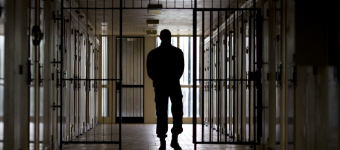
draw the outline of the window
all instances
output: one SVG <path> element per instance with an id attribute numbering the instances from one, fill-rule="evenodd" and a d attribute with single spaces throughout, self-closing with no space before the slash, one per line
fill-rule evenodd
<path id="1" fill-rule="evenodd" d="M 109 75 L 109 63 L 108 58 L 109 54 L 108 49 L 108 37 L 102 37 L 102 79 L 108 79 Z M 102 83 L 103 88 L 102 89 L 102 117 L 108 117 L 109 115 L 109 95 L 108 91 L 109 91 L 108 87 L 108 83 L 110 83 L 106 80 L 103 80 Z"/>
<path id="2" fill-rule="evenodd" d="M 108 60 L 108 37 L 102 37 L 102 79 L 108 79 L 109 72 L 108 63 L 109 63 Z M 107 85 L 108 83 L 108 81 L 107 80 L 103 80 L 102 83 L 102 85 Z"/>
<path id="3" fill-rule="evenodd" d="M 182 87 L 183 103 L 183 113 L 184 113 L 183 117 L 193 117 L 193 80 L 192 76 L 193 68 L 193 37 L 185 36 L 182 36 L 178 37 L 172 37 L 172 41 L 171 42 L 173 46 L 178 47 L 183 51 L 185 64 L 184 72 L 180 80 L 180 83 Z M 197 78 L 199 78 L 200 74 L 200 53 L 201 55 L 200 48 L 200 37 L 197 37 L 197 70 L 196 68 L 197 74 Z M 200 115 L 200 88 L 197 88 L 197 111 L 196 113 L 198 118 Z M 172 118 L 171 107 L 171 102 L 169 98 L 168 107 L 168 116 Z M 157 47 L 160 46 L 161 41 L 159 37 L 157 37 L 156 44 Z M 197 85 L 201 84 L 197 81 Z"/>
<path id="4" fill-rule="evenodd" d="M 104 117 L 108 117 L 109 115 L 109 109 L 108 105 L 109 107 L 108 101 L 109 97 L 108 88 L 102 88 L 102 116 Z"/>

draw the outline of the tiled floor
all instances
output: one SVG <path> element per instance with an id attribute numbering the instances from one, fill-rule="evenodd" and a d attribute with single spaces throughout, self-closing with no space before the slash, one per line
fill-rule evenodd
<path id="1" fill-rule="evenodd" d="M 156 124 L 122 124 L 122 150 L 158 150 L 160 144 L 159 139 L 155 133 L 156 129 Z M 97 141 L 108 141 L 112 139 L 114 141 L 118 141 L 118 125 L 98 125 L 95 129 L 91 129 L 91 130 L 87 132 L 87 140 L 92 142 L 95 138 Z M 118 150 L 119 148 L 118 144 L 67 144 L 63 146 L 63 149 L 68 150 Z M 194 145 L 192 142 L 192 125 L 187 124 L 183 126 L 184 132 L 179 135 L 179 143 L 183 150 L 194 150 Z M 198 150 L 237 150 L 252 149 L 248 146 L 229 145 L 221 144 L 198 144 L 197 147 Z M 170 129 L 172 128 L 172 124 L 169 124 L 169 129 L 168 136 L 166 139 L 167 149 L 174 149 L 170 147 L 171 138 L 171 134 Z M 74 141 L 86 141 L 86 134 L 84 134 L 78 138 L 75 138 Z M 198 131 L 200 131 L 201 127 L 198 127 Z M 209 131 L 208 127 L 205 128 Z M 208 137 L 208 135 L 204 138 Z M 197 137 L 200 138 L 200 136 Z"/>

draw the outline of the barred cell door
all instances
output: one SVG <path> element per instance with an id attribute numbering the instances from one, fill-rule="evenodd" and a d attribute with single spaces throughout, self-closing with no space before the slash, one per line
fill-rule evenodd
<path id="1" fill-rule="evenodd" d="M 241 8 L 227 8 L 223 9 L 207 8 L 198 8 L 194 10 L 193 17 L 193 25 L 194 37 L 200 34 L 204 37 L 201 41 L 193 41 L 201 44 L 202 49 L 194 51 L 193 56 L 199 56 L 201 59 L 200 63 L 195 63 L 192 67 L 201 66 L 200 72 L 195 69 L 193 75 L 200 78 L 194 78 L 194 88 L 199 88 L 201 91 L 198 98 L 194 92 L 194 101 L 201 99 L 200 119 L 195 115 L 193 118 L 193 140 L 196 149 L 196 144 L 232 144 L 251 145 L 256 147 L 260 143 L 262 124 L 262 88 L 261 79 L 262 57 L 262 19 L 260 9 L 243 7 Z M 199 33 L 199 29 L 203 29 L 204 33 Z M 197 86 L 197 80 L 202 86 Z M 193 61 L 199 60 L 198 57 Z"/>
<path id="2" fill-rule="evenodd" d="M 120 120 L 119 109 L 119 101 L 117 101 L 117 110 L 116 121 L 118 122 L 122 119 L 122 123 L 144 123 L 144 63 L 144 37 L 129 37 L 122 39 L 122 55 L 118 54 L 120 53 L 119 48 L 120 40 L 121 39 L 117 38 L 117 70 L 117 77 L 120 78 L 118 70 L 120 70 L 120 62 L 122 62 L 122 76 L 123 76 L 121 93 L 122 101 L 121 99 L 122 105 L 122 117 Z M 119 94 L 117 91 L 117 100 L 119 99 Z"/>

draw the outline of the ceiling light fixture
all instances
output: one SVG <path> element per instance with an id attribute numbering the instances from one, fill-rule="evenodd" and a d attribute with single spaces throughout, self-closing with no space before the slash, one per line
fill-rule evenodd
<path id="1" fill-rule="evenodd" d="M 157 34 L 157 30 L 147 30 L 147 36 L 156 36 Z"/>
<path id="2" fill-rule="evenodd" d="M 162 8 L 162 4 L 149 4 L 148 6 L 147 13 L 153 15 L 160 15 L 161 13 Z"/>
<path id="3" fill-rule="evenodd" d="M 157 27 L 159 23 L 159 20 L 147 20 L 146 22 L 148 27 Z"/>

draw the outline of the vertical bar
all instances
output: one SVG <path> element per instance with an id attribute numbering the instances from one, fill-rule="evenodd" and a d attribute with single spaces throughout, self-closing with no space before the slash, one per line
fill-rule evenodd
<path id="1" fill-rule="evenodd" d="M 96 9 L 94 11 L 94 23 L 95 21 L 94 27 L 94 31 L 95 49 L 97 49 L 97 23 L 96 25 L 97 19 L 97 9 Z M 94 141 L 96 141 L 96 128 L 94 128 Z M 95 6 L 94 4 L 95 9 L 97 6 L 97 1 L 95 1 Z M 79 16 L 78 18 L 78 29 L 79 27 Z M 80 3 L 79 2 L 79 0 L 78 1 L 78 8 Z M 79 114 L 79 107 L 78 108 L 78 116 Z M 98 116 L 99 114 L 101 112 L 98 112 Z M 96 113 L 95 111 L 95 115 L 96 117 Z M 80 77 L 78 77 L 79 80 Z M 102 82 L 101 82 L 102 84 L 104 83 Z M 100 89 L 103 90 L 103 89 L 104 88 Z M 79 74 L 77 75 L 79 76 Z M 79 102 L 78 105 L 79 106 Z M 79 51 L 80 53 L 80 50 Z M 79 70 L 78 71 L 79 73 Z M 78 92 L 79 94 L 79 91 Z M 102 99 L 103 101 L 103 98 Z M 79 119 L 79 116 L 78 117 Z"/>
<path id="2" fill-rule="evenodd" d="M 104 130 L 105 126 L 104 128 L 105 123 L 104 116 L 102 116 L 103 122 L 103 126 L 102 124 L 103 130 L 103 142 L 104 140 L 104 132 L 105 134 Z M 104 9 L 103 8 L 104 13 L 103 11 L 103 20 L 105 23 L 105 9 Z M 104 0 L 104 8 L 105 8 L 105 2 L 107 0 Z M 107 80 L 107 85 L 110 81 Z M 105 44 L 107 44 L 106 41 Z M 96 0 L 96 1 L 97 1 L 98 0 Z M 96 22 L 95 21 L 95 23 L 96 23 Z M 95 35 L 95 37 L 96 37 L 96 36 Z M 102 46 L 103 48 L 103 45 Z M 105 57 L 106 57 L 106 56 L 105 55 Z M 107 92 L 107 94 L 108 94 L 108 93 Z M 103 101 L 102 102 L 103 104 Z M 103 105 L 102 104 L 102 106 L 103 106 Z M 105 105 L 105 107 L 106 107 L 106 106 Z"/>
<path id="3" fill-rule="evenodd" d="M 227 73 L 228 75 L 228 61 L 229 61 L 227 56 L 228 50 L 227 45 L 228 47 L 227 42 L 228 42 L 227 37 L 228 30 L 227 29 L 228 25 L 227 16 L 227 11 L 225 11 L 225 27 L 224 31 L 225 30 L 224 34 L 225 38 L 223 39 L 225 39 L 223 43 L 225 48 L 224 50 L 225 50 L 225 78 L 226 80 L 224 81 L 227 82 L 228 78 L 226 77 L 228 77 Z M 228 117 L 227 113 L 228 112 L 227 108 L 228 110 L 227 103 L 228 102 L 227 99 L 228 98 L 227 91 L 227 86 L 229 86 L 225 83 L 225 94 L 224 99 L 225 103 L 224 107 L 225 107 L 224 111 L 225 115 L 224 128 L 225 126 L 225 142 L 227 142 L 227 133 Z"/>
<path id="4" fill-rule="evenodd" d="M 128 61 L 128 57 L 127 54 L 128 56 L 127 48 L 128 50 L 127 38 L 125 42 L 124 41 L 125 45 L 123 50 L 122 48 L 122 52 L 124 49 L 125 55 L 125 60 L 124 58 L 126 67 L 125 72 L 125 76 L 127 76 L 128 72 L 128 63 L 127 59 Z M 125 92 L 125 96 L 124 99 L 126 100 L 125 105 L 126 109 L 125 107 L 125 116 L 129 116 L 127 115 L 128 113 L 128 101 L 127 103 L 128 95 L 128 89 L 125 89 L 124 94 Z M 128 79 L 127 81 L 128 77 L 127 79 L 126 77 L 125 84 L 128 84 Z M 123 79 L 122 81 L 122 86 L 123 84 Z M 123 40 L 123 39 L 124 38 L 120 39 Z"/>
<path id="5" fill-rule="evenodd" d="M 261 12 L 257 12 L 257 16 L 256 17 L 257 21 L 256 24 L 257 36 L 256 43 L 257 61 L 257 73 L 259 76 L 256 81 L 257 83 L 257 117 L 258 115 L 257 128 L 258 133 L 257 135 L 257 139 L 260 139 L 262 135 L 262 130 L 261 126 L 262 122 L 262 87 L 261 78 L 262 58 L 262 19 Z"/>
<path id="6" fill-rule="evenodd" d="M 217 45 L 216 54 L 217 52 L 217 62 L 216 66 L 217 68 L 217 78 L 216 82 L 217 98 L 217 142 L 221 141 L 220 140 L 220 91 L 218 90 L 220 90 L 219 86 L 220 86 L 219 82 L 220 84 L 220 76 L 219 71 L 220 71 L 219 67 L 220 69 L 219 60 L 220 62 L 219 56 L 220 58 L 219 54 L 220 50 L 219 48 L 220 42 L 219 31 L 220 33 L 219 26 L 220 26 L 219 11 L 217 11 L 218 14 L 217 21 L 218 19 L 217 23 L 218 21 L 217 30 L 218 30 L 217 37 L 218 39 L 216 43 Z"/>
<path id="7" fill-rule="evenodd" d="M 145 81 L 144 74 L 144 67 L 142 67 L 143 69 L 143 108 L 142 106 L 143 110 L 143 119 L 144 117 L 145 111 L 144 107 L 145 109 L 144 104 L 144 94 L 145 96 L 144 91 L 144 85 Z M 143 45 L 142 43 L 143 47 L 143 52 L 142 50 L 143 58 L 143 66 L 146 66 L 144 65 L 145 61 L 145 43 L 144 45 L 145 41 L 145 39 L 143 36 Z"/>
<path id="8" fill-rule="evenodd" d="M 239 40 L 238 42 L 239 34 L 239 20 L 238 15 L 239 17 L 239 10 L 235 11 L 235 15 L 234 15 L 236 26 L 234 33 L 235 33 L 235 43 L 236 41 L 235 48 L 236 46 L 235 53 L 235 63 L 238 63 L 235 66 L 235 80 L 239 79 L 239 60 L 238 62 L 239 54 Z M 239 136 L 239 89 L 238 82 L 240 81 L 234 81 L 236 82 L 235 87 L 235 93 L 236 111 L 236 141 L 238 141 Z M 237 8 L 239 7 L 238 0 L 237 1 Z"/>
<path id="9" fill-rule="evenodd" d="M 197 103 L 197 71 L 196 65 L 197 67 L 197 54 L 196 56 L 197 50 L 197 9 L 197 0 L 195 0 L 195 6 L 193 14 L 193 102 L 194 100 L 193 109 L 193 118 L 194 116 L 193 125 L 194 123 L 193 132 L 193 136 L 194 148 L 195 150 L 197 149 L 197 145 L 196 141 L 197 139 L 196 135 L 197 129 L 196 131 L 197 117 L 196 119 L 197 115 L 196 107 Z M 183 2 L 183 7 L 184 5 L 184 0 Z"/>
<path id="10" fill-rule="evenodd" d="M 249 74 L 251 71 L 251 52 L 252 46 L 251 44 L 252 36 L 251 32 L 252 33 L 251 15 L 252 15 L 251 11 L 249 11 L 249 25 L 248 23 L 249 29 L 249 37 L 248 41 L 249 45 L 248 50 L 248 60 L 249 58 L 248 63 L 249 63 L 248 72 Z M 249 111 L 249 115 L 247 116 L 249 116 L 248 120 L 249 119 L 248 127 L 249 133 L 249 141 L 250 143 L 251 129 L 251 82 L 252 81 L 248 80 L 248 88 L 249 86 L 248 90 L 249 92 L 248 100 L 249 106 L 248 106 Z M 249 80 L 249 75 L 248 78 Z"/>
<path id="11" fill-rule="evenodd" d="M 211 92 L 212 94 L 211 85 L 212 78 L 211 69 L 212 64 L 211 59 L 212 61 L 211 57 L 212 49 L 213 51 L 212 44 L 212 21 L 213 15 L 211 10 L 210 13 L 210 23 L 209 32 L 210 36 L 209 39 L 210 37 L 209 44 L 210 44 L 209 49 L 210 47 L 209 56 L 209 75 L 210 73 L 209 77 L 210 81 L 209 79 L 209 118 L 210 122 L 209 133 L 209 142 L 213 142 L 210 140 L 212 139 L 211 135 L 212 125 L 212 105 L 211 98 L 212 100 L 211 96 L 212 96 Z"/>
<path id="12" fill-rule="evenodd" d="M 254 149 L 256 149 L 256 145 L 255 143 L 257 142 L 256 135 L 255 125 L 256 121 L 255 116 L 255 99 L 256 101 L 255 96 L 256 90 L 255 86 L 255 82 L 253 80 L 253 129 L 254 135 L 253 133 L 254 138 L 253 136 L 254 144 Z M 253 9 L 254 7 L 253 14 L 253 68 L 253 72 L 255 72 L 255 54 L 256 56 L 255 51 L 255 37 L 256 37 L 255 33 L 256 27 L 255 29 L 256 24 L 255 19 L 256 14 L 255 13 L 255 2 L 253 2 Z"/>
<path id="13" fill-rule="evenodd" d="M 142 52 L 142 45 L 141 47 L 142 43 L 140 42 L 142 42 L 141 38 L 142 39 L 141 37 L 138 41 L 139 41 L 139 45 L 140 57 L 139 55 L 140 63 L 140 67 L 139 71 L 140 69 L 139 75 L 140 73 L 140 78 L 139 82 L 140 80 L 139 84 L 141 85 L 145 85 L 143 84 L 142 83 L 142 58 L 141 60 Z M 142 115 L 142 94 L 141 96 L 142 89 L 138 90 L 140 91 L 140 117 L 144 117 Z"/>
<path id="14" fill-rule="evenodd" d="M 234 11 L 233 20 L 233 54 L 232 58 L 233 62 L 233 87 L 232 85 L 233 91 L 233 136 L 232 134 L 233 138 L 233 142 L 235 142 L 235 90 L 236 86 L 235 79 L 236 74 L 235 73 L 236 69 L 235 71 L 235 58 L 236 58 L 235 54 L 235 50 L 236 46 L 235 48 L 236 42 L 235 44 L 236 34 L 235 25 L 236 11 Z"/>
<path id="15" fill-rule="evenodd" d="M 60 90 L 60 150 L 64 149 L 62 147 L 63 143 L 62 139 L 63 135 L 62 133 L 63 129 L 62 121 L 63 117 L 63 91 L 62 87 L 63 79 L 63 53 L 64 45 L 63 40 L 64 38 L 62 33 L 61 38 L 61 48 L 62 46 L 61 55 L 61 64 L 60 77 L 60 82 L 59 86 Z M 64 5 L 64 0 L 61 0 L 61 25 L 62 25 L 61 29 L 61 33 L 65 32 L 64 31 L 64 25 L 63 27 L 64 21 L 64 11 L 63 13 Z M 36 9 L 38 9 L 37 7 Z"/>
<path id="16" fill-rule="evenodd" d="M 112 109 L 111 114 L 111 141 L 113 141 L 112 133 L 113 119 L 113 111 L 114 107 L 113 102 L 113 95 L 117 95 L 115 94 L 113 94 L 114 93 L 115 93 L 117 92 L 113 90 L 113 82 L 117 83 L 116 82 L 118 81 L 112 81 L 111 84 L 112 84 L 111 88 L 112 86 L 112 100 L 111 104 L 112 102 L 111 106 L 112 104 L 111 111 Z M 114 60 L 118 57 L 116 55 L 116 58 L 113 58 L 113 50 L 114 52 L 113 44 L 114 46 L 113 41 L 114 43 L 113 36 L 113 13 L 114 9 L 113 9 L 112 10 L 112 15 L 111 13 L 112 17 L 111 15 L 112 18 L 111 27 L 112 34 L 111 32 L 111 50 L 112 60 Z M 111 77 L 113 77 L 113 74 L 115 74 L 116 77 L 114 78 L 117 78 L 116 73 L 114 73 L 113 68 L 113 65 L 112 67 L 112 73 Z M 113 0 L 112 1 L 112 7 L 113 8 L 113 3 L 114 3 Z M 115 64 L 115 68 L 117 65 L 118 64 Z M 113 62 L 111 63 L 113 64 Z"/>
<path id="17" fill-rule="evenodd" d="M 133 43 L 132 46 L 132 59 L 133 57 L 132 62 L 133 60 L 132 64 L 133 68 L 132 66 L 132 79 L 133 77 L 132 82 L 131 84 L 135 83 L 134 82 L 134 58 L 135 60 L 134 55 L 134 40 L 131 42 Z M 134 94 L 135 88 L 133 88 L 131 89 L 133 94 L 132 95 L 132 105 L 133 105 L 132 109 L 133 113 L 132 111 L 132 117 L 136 117 L 134 115 L 134 107 L 135 109 L 134 104 Z"/>
<path id="18" fill-rule="evenodd" d="M 69 9 L 70 13 L 69 14 L 70 20 L 69 18 L 70 22 L 69 21 L 70 24 L 70 28 L 72 31 L 71 31 L 73 34 L 72 24 L 72 18 L 71 9 Z M 69 99 L 69 121 L 71 124 L 71 99 Z M 70 37 L 70 48 L 72 51 L 71 44 L 72 46 L 71 40 L 72 42 L 71 38 L 72 40 L 72 34 Z M 70 3 L 70 7 L 72 7 L 72 3 Z M 71 133 L 73 136 L 73 134 L 71 129 Z M 71 136 L 70 140 L 72 140 L 72 136 Z M 73 71 L 74 73 L 74 70 Z M 74 105 L 75 107 L 75 104 Z"/>
<path id="19" fill-rule="evenodd" d="M 241 100 L 240 98 L 241 102 L 241 143 L 243 140 L 242 141 L 243 131 L 243 85 L 244 81 L 242 79 L 244 79 L 243 76 L 243 59 L 244 55 L 243 57 L 244 52 L 243 45 L 244 35 L 243 28 L 244 24 L 243 17 L 243 11 L 241 11 L 242 15 L 241 23 L 241 80 L 242 80 L 241 83 Z"/>
<path id="20" fill-rule="evenodd" d="M 202 11 L 202 37 L 201 39 L 202 47 L 201 51 L 202 49 L 202 84 L 203 82 L 202 87 L 202 105 L 201 103 L 202 107 L 201 117 L 202 119 L 202 133 L 201 138 L 202 136 L 202 142 L 204 142 L 204 95 L 205 91 L 204 93 L 205 83 L 204 78 L 205 64 L 204 57 L 205 59 L 204 52 L 204 44 L 205 46 L 204 41 L 204 20 L 205 16 L 204 15 L 204 11 Z"/>
<path id="21" fill-rule="evenodd" d="M 89 102 L 89 92 L 88 87 L 89 89 L 88 85 L 90 85 L 89 80 L 86 80 L 86 85 L 85 83 L 86 87 L 85 89 L 86 91 L 86 101 L 85 116 L 86 114 L 85 121 L 85 130 L 86 132 L 87 128 L 86 126 L 88 121 L 88 118 L 89 114 L 88 116 Z M 87 39 L 86 44 L 86 61 L 85 63 L 89 62 L 88 61 L 88 55 L 89 51 L 88 46 L 89 40 L 88 27 L 86 27 L 86 35 Z M 89 79 L 88 75 L 87 77 L 89 70 L 88 72 L 89 68 L 87 63 L 86 66 L 86 79 Z M 87 13 L 86 22 L 88 25 L 88 9 L 86 11 Z M 86 142 L 87 140 L 87 131 L 86 133 Z M 88 0 L 87 1 L 87 9 L 88 7 Z M 71 10 L 70 13 L 71 15 Z"/>
<path id="22" fill-rule="evenodd" d="M 121 150 L 122 148 L 122 140 L 121 135 L 122 131 L 121 126 L 122 128 L 122 99 L 121 101 L 122 97 L 121 95 L 122 91 L 122 0 L 120 0 L 120 34 L 119 32 L 120 38 L 120 86 L 119 101 L 120 101 L 119 104 L 120 105 L 119 108 L 120 113 L 119 114 L 120 118 L 119 125 L 119 149 Z"/>

